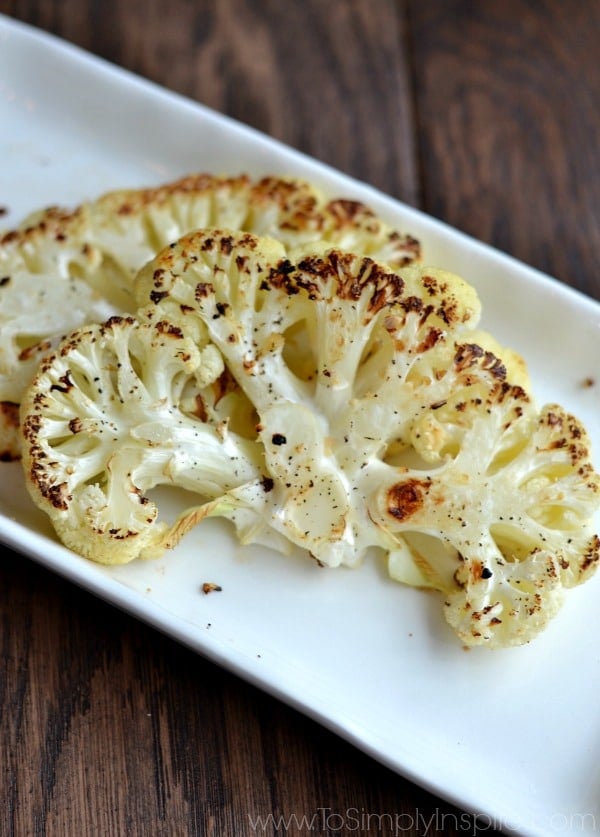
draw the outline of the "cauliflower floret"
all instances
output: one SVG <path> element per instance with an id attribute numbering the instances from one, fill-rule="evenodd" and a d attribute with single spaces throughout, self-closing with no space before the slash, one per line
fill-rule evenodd
<path id="1" fill-rule="evenodd" d="M 590 522 L 599 505 L 599 479 L 592 467 L 585 432 L 576 419 L 554 406 L 538 411 L 523 388 L 507 380 L 506 366 L 490 349 L 471 342 L 480 311 L 474 290 L 453 274 L 418 266 L 395 272 L 373 260 L 331 248 L 290 261 L 280 243 L 245 234 L 214 230 L 190 234 L 162 253 L 139 273 L 135 291 L 149 321 L 167 317 L 199 341 L 209 340 L 220 349 L 226 365 L 257 411 L 270 490 L 257 490 L 256 483 L 244 485 L 215 500 L 210 514 L 244 515 L 246 539 L 266 527 L 277 531 L 326 566 L 357 565 L 372 546 L 388 552 L 392 574 L 401 580 L 435 587 L 445 592 L 447 620 L 465 643 L 502 646 L 526 642 L 541 630 L 558 609 L 563 589 L 586 579 L 598 564 L 599 545 Z"/>
<path id="2" fill-rule="evenodd" d="M 31 380 L 41 356 L 51 350 L 59 338 L 86 323 L 104 321 L 108 316 L 135 312 L 131 283 L 138 269 L 164 247 L 188 231 L 207 226 L 220 226 L 260 231 L 281 239 L 289 247 L 323 238 L 343 242 L 361 252 L 372 253 L 398 266 L 419 259 L 419 244 L 414 238 L 391 228 L 360 203 L 344 200 L 327 200 L 317 189 L 302 180 L 267 177 L 254 182 L 246 176 L 220 177 L 199 173 L 154 189 L 124 190 L 109 193 L 70 212 L 56 207 L 30 215 L 20 229 L 0 235 L 0 407 L 3 412 L 20 403 L 22 392 Z M 5 421 L 0 424 L 0 450 L 4 459 L 19 457 L 18 437 Z"/>
<path id="3" fill-rule="evenodd" d="M 262 455 L 248 418 L 251 412 L 238 389 L 232 390 L 219 353 L 211 344 L 199 348 L 169 323 L 140 324 L 132 318 L 112 318 L 105 326 L 86 326 L 69 336 L 51 357 L 45 359 L 22 404 L 23 462 L 29 491 L 35 502 L 49 515 L 60 538 L 69 547 L 94 561 L 111 564 L 127 562 L 139 556 L 154 555 L 175 543 L 202 514 L 197 510 L 185 511 L 172 527 L 157 521 L 158 509 L 146 493 L 158 484 L 171 485 L 190 490 L 210 500 L 247 481 L 262 481 Z M 230 428 L 229 415 L 234 415 L 237 432 Z"/>

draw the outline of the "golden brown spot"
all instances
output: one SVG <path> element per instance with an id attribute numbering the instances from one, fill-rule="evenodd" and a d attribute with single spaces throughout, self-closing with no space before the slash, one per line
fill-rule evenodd
<path id="1" fill-rule="evenodd" d="M 78 416 L 69 421 L 68 425 L 71 432 L 74 434 L 80 433 L 83 427 L 81 420 Z"/>
<path id="2" fill-rule="evenodd" d="M 589 570 L 600 562 L 600 540 L 598 536 L 594 535 L 583 557 L 580 569 L 582 574 L 588 572 Z"/>
<path id="3" fill-rule="evenodd" d="M 196 300 L 199 300 L 205 298 L 214 293 L 214 286 L 210 283 L 201 282 L 196 285 L 194 295 Z"/>
<path id="4" fill-rule="evenodd" d="M 208 418 L 208 414 L 205 402 L 201 395 L 197 394 L 195 398 L 195 408 L 192 414 L 196 416 L 201 422 L 206 422 Z"/>
<path id="5" fill-rule="evenodd" d="M 561 416 L 553 412 L 549 411 L 547 414 L 546 419 L 547 424 L 552 427 L 558 426 L 562 426 L 563 421 Z"/>
<path id="6" fill-rule="evenodd" d="M 402 301 L 401 305 L 404 310 L 408 313 L 421 313 L 425 307 L 423 302 L 420 298 L 415 296 L 411 296 Z M 429 308 L 429 312 L 433 309 Z"/>
<path id="7" fill-rule="evenodd" d="M 226 368 L 213 384 L 214 398 L 214 405 L 217 406 L 220 400 L 227 394 L 237 389 L 237 383 L 230 371 Z"/>
<path id="8" fill-rule="evenodd" d="M 425 289 L 430 296 L 435 296 L 440 289 L 439 284 L 435 276 L 423 276 L 421 280 Z"/>
<path id="9" fill-rule="evenodd" d="M 429 350 L 435 346 L 443 336 L 441 330 L 434 328 L 430 328 L 428 332 L 421 342 L 417 345 L 416 350 L 419 354 Z"/>
<path id="10" fill-rule="evenodd" d="M 387 507 L 388 513 L 397 520 L 403 521 L 413 515 L 421 509 L 424 504 L 426 496 L 432 484 L 432 480 L 420 480 L 412 478 L 403 483 L 397 483 L 388 490 Z"/>
<path id="11" fill-rule="evenodd" d="M 51 348 L 51 342 L 48 340 L 43 340 L 33 345 L 26 347 L 19 353 L 18 358 L 19 361 L 26 361 L 38 354 L 47 351 Z"/>
<path id="12" fill-rule="evenodd" d="M 360 202 L 346 199 L 337 199 L 329 202 L 327 208 L 334 217 L 339 227 L 345 226 L 346 224 L 351 223 L 359 216 L 368 217 L 375 217 L 373 213 L 365 205 Z"/>
<path id="13" fill-rule="evenodd" d="M 221 238 L 220 245 L 221 252 L 226 255 L 230 255 L 232 251 L 234 244 L 234 239 L 230 236 L 226 236 Z"/>
<path id="14" fill-rule="evenodd" d="M 173 324 L 167 321 L 159 321 L 156 325 L 156 330 L 162 335 L 170 336 L 172 337 L 179 338 L 183 336 L 183 333 L 181 329 Z"/>
<path id="15" fill-rule="evenodd" d="M 480 560 L 474 560 L 470 566 L 470 571 L 471 581 L 475 583 L 484 578 L 484 566 Z"/>

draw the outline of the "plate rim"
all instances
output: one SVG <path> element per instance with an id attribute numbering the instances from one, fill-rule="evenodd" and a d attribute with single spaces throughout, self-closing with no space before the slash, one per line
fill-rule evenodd
<path id="1" fill-rule="evenodd" d="M 350 728 L 335 723 L 331 716 L 307 705 L 306 701 L 261 678 L 261 667 L 255 660 L 253 667 L 244 655 L 242 660 L 233 660 L 231 650 L 226 654 L 219 655 L 213 643 L 192 641 L 179 624 L 175 625 L 172 619 L 165 620 L 164 612 L 157 614 L 155 605 L 108 576 L 95 564 L 66 561 L 69 551 L 55 543 L 48 553 L 49 543 L 45 537 L 0 512 L 0 539 L 12 548 L 108 602 L 123 609 L 263 690 L 315 720 L 381 763 L 415 783 L 456 806 L 483 817 L 494 816 L 494 821 L 507 823 L 509 812 L 503 808 L 492 811 L 493 805 L 481 806 L 477 799 L 453 793 L 452 789 L 430 781 L 427 777 L 413 771 Z M 83 62 L 103 76 L 121 79 L 152 96 L 157 96 L 168 105 L 175 103 L 204 118 L 227 126 L 243 135 L 275 146 L 304 164 L 313 165 L 326 176 L 340 177 L 350 187 L 358 187 L 364 195 L 371 195 L 376 204 L 397 208 L 420 220 L 424 226 L 452 236 L 460 242 L 505 265 L 526 272 L 531 282 L 552 291 L 557 298 L 588 312 L 600 323 L 600 302 L 503 252 L 464 233 L 357 180 L 232 118 L 115 65 L 53 35 L 4 15 L 0 14 L 0 40 L 5 33 L 16 34 L 30 44 L 48 44 L 56 54 L 68 61 Z M 534 835 L 549 833 L 523 827 L 518 833 Z"/>

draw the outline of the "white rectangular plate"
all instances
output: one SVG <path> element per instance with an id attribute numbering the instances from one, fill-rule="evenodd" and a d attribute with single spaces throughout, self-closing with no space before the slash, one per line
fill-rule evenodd
<path id="1" fill-rule="evenodd" d="M 502 829 L 528 835 L 600 833 L 600 632 L 600 577 L 572 592 L 563 611 L 544 635 L 527 647 L 499 652 L 463 651 L 444 624 L 437 598 L 393 584 L 374 563 L 357 570 L 327 571 L 300 557 L 286 559 L 256 548 L 238 548 L 226 527 L 212 521 L 190 534 L 178 549 L 163 560 L 105 570 L 72 554 L 57 543 L 45 518 L 29 504 L 18 464 L 0 466 L 0 540 L 135 615 L 313 717 L 388 766 Z M 584 420 L 599 451 L 600 386 L 584 388 L 585 377 L 597 378 L 600 353 L 600 306 L 543 275 L 379 193 L 226 118 L 121 71 L 55 39 L 0 17 L 0 204 L 10 209 L 4 225 L 15 225 L 26 212 L 51 203 L 70 205 L 112 189 L 156 184 L 195 171 L 293 174 L 310 179 L 330 194 L 363 200 L 391 223 L 417 236 L 423 242 L 427 262 L 458 272 L 477 287 L 484 305 L 484 325 L 527 358 L 540 400 L 561 401 Z M 204 581 L 218 582 L 224 592 L 206 597 L 200 590 Z"/>

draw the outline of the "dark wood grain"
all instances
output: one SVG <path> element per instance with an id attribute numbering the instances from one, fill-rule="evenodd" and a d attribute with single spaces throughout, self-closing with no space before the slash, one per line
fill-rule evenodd
<path id="1" fill-rule="evenodd" d="M 298 2 L 235 0 L 204 1 L 0 0 L 0 11 L 57 34 L 109 60 L 233 116 L 441 218 L 598 297 L 597 255 L 600 248 L 599 63 L 600 5 L 592 0 L 447 0 L 305 0 Z M 5 553 L 0 563 L 0 761 L 0 835 L 252 835 L 249 816 L 311 817 L 324 809 L 373 814 L 371 833 L 392 834 L 383 815 L 396 816 L 405 835 L 475 833 L 473 819 L 381 766 L 308 719 L 140 623 L 19 556 Z M 312 833 L 340 833 L 333 819 L 324 832 L 322 814 Z M 264 834 L 285 833 L 270 826 Z"/>
<path id="2" fill-rule="evenodd" d="M 411 3 L 411 26 L 423 207 L 430 213 L 596 297 L 600 296 L 600 280 L 597 269 L 600 238 L 597 209 L 600 205 L 600 66 L 595 45 L 600 37 L 600 4 L 592 1 L 510 0 L 501 3 L 452 0 L 441 3 Z"/>

